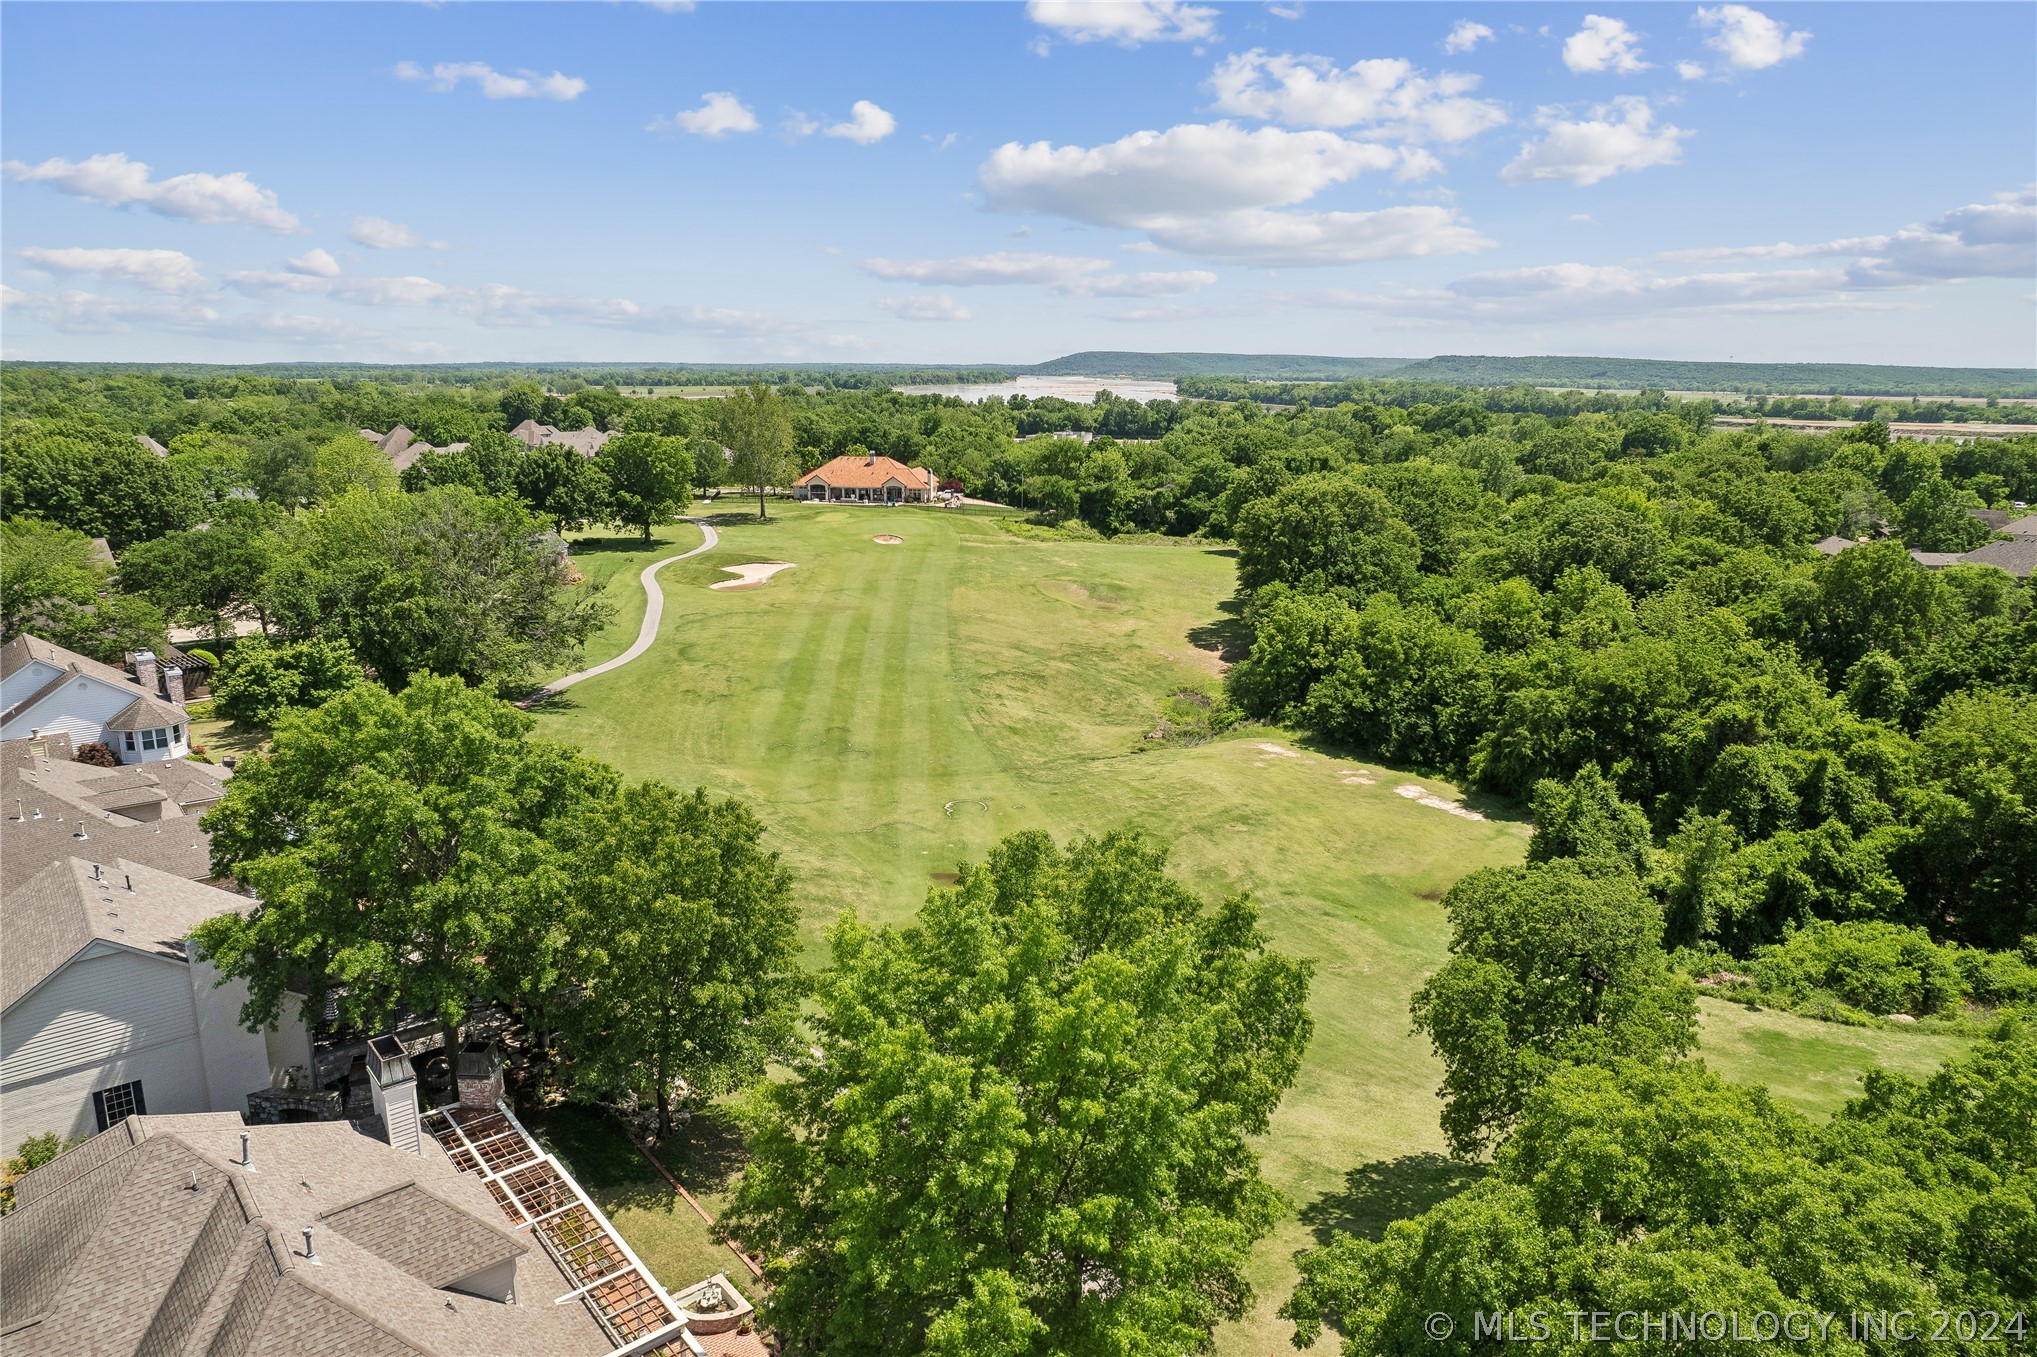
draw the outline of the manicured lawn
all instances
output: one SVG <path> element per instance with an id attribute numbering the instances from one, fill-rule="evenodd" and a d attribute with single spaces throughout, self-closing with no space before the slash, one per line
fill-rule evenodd
<path id="1" fill-rule="evenodd" d="M 549 1111 L 534 1132 L 569 1169 L 668 1291 L 675 1291 L 724 1271 L 747 1296 L 753 1291 L 745 1268 L 634 1147 L 619 1121 L 598 1110 L 569 1104 Z M 733 1138 L 724 1122 L 697 1118 L 692 1127 L 674 1136 L 660 1151 L 661 1158 L 710 1214 L 719 1217 L 733 1179 Z"/>
<path id="2" fill-rule="evenodd" d="M 1727 1080 L 1765 1084 L 1802 1111 L 1822 1119 L 1861 1092 L 1860 1075 L 1873 1065 L 1916 1076 L 1928 1075 L 1947 1059 L 1964 1052 L 1972 1042 L 1955 1033 L 1844 1026 L 1775 1010 L 1751 1011 L 1742 1004 L 1707 998 L 1699 1001 L 1703 1054 L 1709 1066 Z"/>
<path id="3" fill-rule="evenodd" d="M 797 874 L 809 961 L 822 957 L 824 927 L 844 909 L 881 923 L 908 918 L 931 886 L 1011 831 L 1039 827 L 1061 836 L 1135 826 L 1172 846 L 1174 870 L 1210 899 L 1249 889 L 1279 946 L 1317 961 L 1311 1052 L 1263 1147 L 1266 1173 L 1298 1210 L 1254 1255 L 1258 1308 L 1250 1322 L 1218 1335 L 1221 1352 L 1290 1353 L 1288 1326 L 1273 1317 L 1293 1286 L 1292 1253 L 1341 1220 L 1368 1229 L 1388 1210 L 1419 1209 L 1459 1180 L 1439 1159 L 1437 1064 L 1408 1026 L 1408 998 L 1443 955 L 1442 890 L 1471 869 L 1521 860 L 1529 832 L 1517 809 L 1471 799 L 1490 819 L 1470 821 L 1396 794 L 1408 782 L 1455 799 L 1449 786 L 1311 748 L 1285 732 L 1252 728 L 1195 748 L 1144 741 L 1167 694 L 1186 684 L 1216 689 L 1219 651 L 1238 639 L 1230 555 L 1200 544 L 1022 541 L 973 511 L 774 505 L 772 522 L 721 514 L 722 546 L 661 572 L 667 611 L 658 644 L 633 664 L 575 687 L 541 711 L 541 733 L 581 745 L 635 777 L 659 777 L 748 800 Z M 698 529 L 675 523 L 646 552 L 633 540 L 574 550 L 580 568 L 619 605 L 615 621 L 573 668 L 620 653 L 643 616 L 635 572 L 650 560 L 698 545 Z M 1728 1020 L 1707 1028 L 1725 1065 L 1788 1087 L 1798 1072 L 1765 1045 L 1760 1022 L 1740 1031 Z M 1807 1106 L 1868 1061 L 1920 1050 L 1804 1039 L 1816 1061 Z M 710 592 L 724 564 L 796 562 L 759 590 Z"/>

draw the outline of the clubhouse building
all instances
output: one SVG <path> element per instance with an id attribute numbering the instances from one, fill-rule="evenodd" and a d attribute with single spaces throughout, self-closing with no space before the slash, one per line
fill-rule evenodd
<path id="1" fill-rule="evenodd" d="M 909 466 L 890 458 L 873 455 L 837 457 L 799 478 L 793 485 L 798 499 L 827 502 L 888 504 L 932 502 L 938 486 L 933 471 Z"/>

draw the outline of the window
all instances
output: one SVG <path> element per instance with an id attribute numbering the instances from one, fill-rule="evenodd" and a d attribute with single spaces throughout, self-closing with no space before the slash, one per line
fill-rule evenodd
<path id="1" fill-rule="evenodd" d="M 139 1080 L 92 1093 L 97 1129 L 103 1131 L 132 1115 L 146 1115 L 142 1085 Z"/>
<path id="2" fill-rule="evenodd" d="M 154 750 L 167 748 L 169 744 L 168 733 L 164 728 L 153 728 L 141 732 L 141 746 L 143 750 Z"/>
<path id="3" fill-rule="evenodd" d="M 127 732 L 124 734 L 125 748 L 126 752 L 134 752 L 136 749 L 136 740 L 134 732 Z"/>
<path id="4" fill-rule="evenodd" d="M 183 736 L 181 725 L 174 725 L 171 729 L 173 743 L 182 740 Z"/>

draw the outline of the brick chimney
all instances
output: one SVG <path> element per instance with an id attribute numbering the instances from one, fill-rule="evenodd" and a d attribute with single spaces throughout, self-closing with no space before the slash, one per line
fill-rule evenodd
<path id="1" fill-rule="evenodd" d="M 152 696 L 158 691 L 157 658 L 153 651 L 145 649 L 136 653 L 134 658 L 136 677 L 143 690 Z"/>
<path id="2" fill-rule="evenodd" d="M 164 691 L 169 702 L 178 706 L 183 706 L 186 700 L 185 695 L 183 670 L 179 667 L 172 665 L 163 670 Z"/>

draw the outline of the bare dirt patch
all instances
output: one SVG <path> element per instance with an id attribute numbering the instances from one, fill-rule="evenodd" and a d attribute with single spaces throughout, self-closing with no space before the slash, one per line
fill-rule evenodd
<path id="1" fill-rule="evenodd" d="M 873 542 L 885 545 L 898 545 L 903 543 L 903 538 L 893 534 L 879 534 L 872 538 Z"/>
<path id="2" fill-rule="evenodd" d="M 1480 813 L 1435 795 L 1418 784 L 1408 783 L 1394 787 L 1395 794 L 1427 807 L 1438 809 L 1465 819 L 1482 821 L 1485 817 Z"/>
<path id="3" fill-rule="evenodd" d="M 708 588 L 719 591 L 730 591 L 763 587 L 778 572 L 795 567 L 795 563 L 783 562 L 774 562 L 722 567 L 722 571 L 739 577 L 732 580 L 721 581 L 710 584 Z"/>
<path id="4" fill-rule="evenodd" d="M 1268 755 L 1284 758 L 1299 758 L 1303 756 L 1297 752 L 1272 743 L 1259 743 L 1256 747 Z"/>

